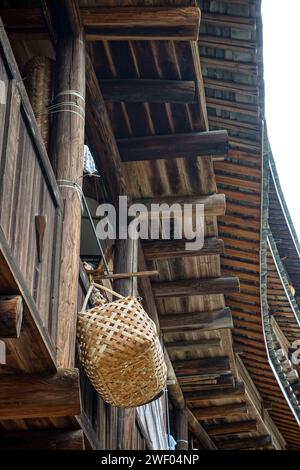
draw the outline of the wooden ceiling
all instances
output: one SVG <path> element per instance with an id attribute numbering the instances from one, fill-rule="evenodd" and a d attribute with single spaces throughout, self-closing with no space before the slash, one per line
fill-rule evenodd
<path id="1" fill-rule="evenodd" d="M 126 184 L 130 197 L 135 200 L 171 197 L 188 201 L 192 197 L 213 197 L 224 194 L 226 198 L 226 215 L 208 214 L 205 218 L 205 242 L 214 244 L 214 250 L 187 256 L 173 245 L 168 247 L 162 242 L 156 251 L 148 242 L 144 244 L 144 252 L 148 267 L 159 271 L 159 276 L 152 286 L 165 343 L 179 383 L 187 404 L 217 447 L 225 449 L 269 448 L 300 447 L 300 435 L 298 426 L 277 382 L 268 361 L 261 319 L 259 261 L 261 214 L 261 172 L 263 99 L 260 64 L 261 58 L 261 32 L 259 2 L 245 0 L 214 2 L 200 1 L 201 17 L 199 43 L 189 40 L 153 40 L 148 38 L 124 40 L 90 36 L 87 48 L 99 85 L 103 82 L 106 106 L 115 137 L 120 146 L 121 139 L 135 140 L 140 138 L 167 135 L 188 135 L 214 130 L 228 130 L 229 150 L 223 162 L 223 155 L 195 157 L 178 154 L 178 158 L 134 161 L 123 163 Z M 105 90 L 105 84 L 118 80 L 195 82 L 195 98 L 193 103 L 164 102 L 163 98 L 158 102 L 142 102 L 116 101 Z M 196 290 L 186 292 L 186 285 L 203 286 L 203 280 L 221 278 L 239 278 L 241 292 L 237 292 L 237 284 L 228 291 L 228 283 L 219 293 L 212 294 L 205 290 L 199 295 Z M 80 1 L 81 8 L 124 6 L 124 1 Z M 194 1 L 153 1 L 146 2 L 148 6 L 194 6 Z M 94 156 L 101 172 L 101 157 L 88 133 L 90 147 L 95 149 Z M 18 32 L 11 27 L 11 33 L 18 50 Z M 139 6 L 144 2 L 128 0 L 126 6 Z M 224 255 L 221 244 L 217 242 L 221 238 L 224 242 Z M 183 330 L 183 324 L 189 320 L 191 324 Z M 45 28 L 37 34 L 46 35 Z M 178 328 L 173 327 L 178 317 Z M 164 253 L 163 257 L 156 254 L 160 251 Z M 88 107 L 94 104 L 88 99 Z M 243 355 L 237 358 L 236 351 Z"/>

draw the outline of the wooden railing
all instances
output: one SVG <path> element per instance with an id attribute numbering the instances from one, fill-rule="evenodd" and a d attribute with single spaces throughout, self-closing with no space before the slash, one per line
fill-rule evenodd
<path id="1" fill-rule="evenodd" d="M 54 175 L 43 143 L 18 69 L 5 32 L 0 19 L 0 228 L 8 244 L 12 255 L 30 293 L 40 315 L 43 325 L 55 343 L 57 311 L 57 297 L 56 292 L 59 279 L 59 264 L 60 242 L 62 219 L 62 204 Z"/>

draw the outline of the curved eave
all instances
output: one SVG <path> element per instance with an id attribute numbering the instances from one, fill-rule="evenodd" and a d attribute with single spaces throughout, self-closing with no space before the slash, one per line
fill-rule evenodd
<path id="1" fill-rule="evenodd" d="M 280 258 L 284 259 L 283 263 L 289 277 L 295 288 L 298 294 L 300 291 L 300 245 L 283 193 L 272 152 L 270 152 L 269 160 L 270 184 L 275 189 L 276 197 L 276 202 L 274 199 L 271 201 L 269 213 L 269 223 L 278 251 Z M 283 238 L 282 235 L 282 227 L 280 232 L 277 230 L 278 214 L 273 211 L 279 210 L 285 225 L 285 233 Z M 274 204 L 278 206 L 279 209 L 275 209 Z M 299 268 L 297 268 L 297 263 L 299 263 Z M 270 192 L 270 199 L 272 195 Z"/>
<path id="2" fill-rule="evenodd" d="M 268 303 L 267 288 L 267 254 L 269 231 L 268 221 L 269 191 L 269 187 L 268 170 L 270 154 L 269 148 L 270 148 L 267 136 L 265 139 L 265 148 L 262 165 L 262 193 L 261 216 L 261 230 L 260 253 L 260 290 L 261 310 L 263 333 L 269 363 L 280 388 L 294 416 L 299 427 L 300 427 L 300 407 L 292 388 L 288 382 L 277 357 L 275 353 L 273 333 L 270 319 Z"/>

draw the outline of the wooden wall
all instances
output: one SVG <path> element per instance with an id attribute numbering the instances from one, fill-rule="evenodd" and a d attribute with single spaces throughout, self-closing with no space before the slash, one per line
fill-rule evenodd
<path id="1" fill-rule="evenodd" d="M 0 226 L 8 243 L 17 264 L 40 313 L 45 327 L 54 340 L 56 333 L 55 327 L 56 321 L 55 289 L 59 279 L 57 272 L 59 259 L 57 255 L 59 250 L 59 237 L 61 229 L 62 209 L 55 179 L 48 161 L 48 157 L 38 130 L 35 123 L 30 105 L 14 59 L 1 31 L 0 54 Z"/>

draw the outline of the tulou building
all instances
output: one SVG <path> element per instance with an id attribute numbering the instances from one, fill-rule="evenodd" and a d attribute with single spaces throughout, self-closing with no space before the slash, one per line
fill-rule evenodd
<path id="1" fill-rule="evenodd" d="M 0 11 L 0 449 L 89 450 L 231 450 L 300 449 L 300 246 L 280 185 L 267 134 L 264 109 L 261 0 L 1 0 Z M 147 237 L 128 237 L 114 224 L 121 216 L 126 229 L 157 215 L 158 238 L 147 225 Z M 186 232 L 178 238 L 175 212 L 192 206 Z M 196 208 L 201 207 L 201 244 L 194 244 Z M 125 216 L 118 203 L 124 197 L 131 208 Z M 104 217 L 109 207 L 115 208 L 115 217 Z M 160 206 L 174 208 L 168 212 L 153 212 Z M 111 236 L 99 237 L 100 224 Z"/>

